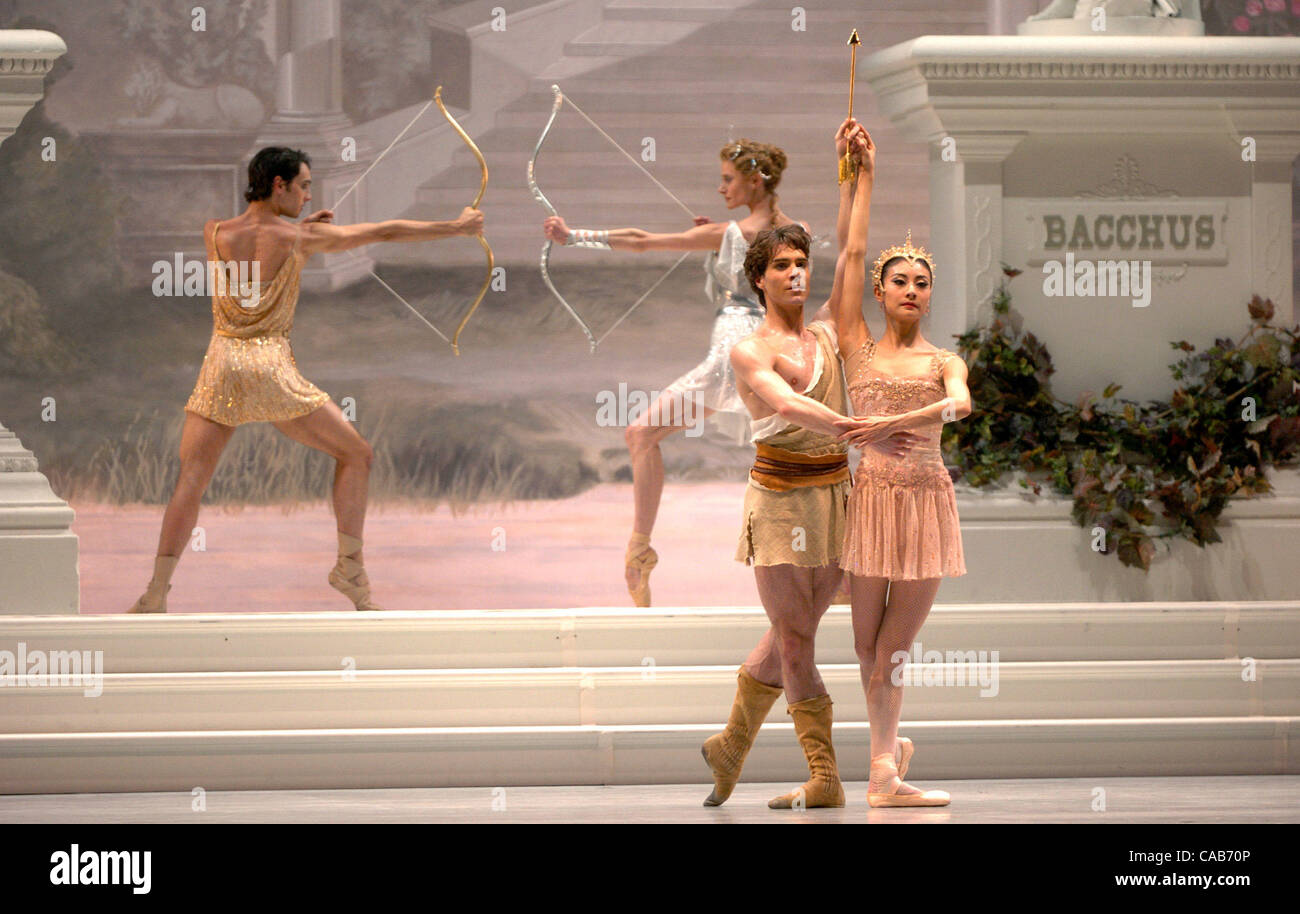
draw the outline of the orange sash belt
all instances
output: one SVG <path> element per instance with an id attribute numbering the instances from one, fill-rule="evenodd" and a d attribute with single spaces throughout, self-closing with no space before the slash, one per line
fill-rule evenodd
<path id="1" fill-rule="evenodd" d="M 850 479 L 847 454 L 834 454 L 819 456 L 811 456 L 759 443 L 756 447 L 756 459 L 750 473 L 752 479 L 769 489 L 784 491 L 803 487 L 832 485 Z"/>

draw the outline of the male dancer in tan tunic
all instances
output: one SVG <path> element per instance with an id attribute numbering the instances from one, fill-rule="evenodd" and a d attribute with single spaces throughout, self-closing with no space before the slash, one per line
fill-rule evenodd
<path id="1" fill-rule="evenodd" d="M 859 441 L 899 455 L 918 440 L 911 433 L 870 432 L 865 421 L 848 416 L 834 323 L 829 318 L 843 286 L 845 255 L 841 253 L 830 300 L 806 328 L 802 316 L 811 274 L 810 238 L 800 225 L 787 225 L 758 234 L 745 261 L 746 275 L 767 312 L 758 330 L 733 348 L 731 355 L 739 392 L 753 419 L 753 440 L 758 449 L 744 500 L 744 528 L 735 558 L 754 565 L 759 596 L 773 625 L 739 671 L 739 686 L 726 731 L 708 739 L 701 750 L 713 773 L 716 787 L 704 805 L 719 805 L 730 795 L 759 726 L 783 689 L 812 776 L 801 788 L 770 801 L 770 808 L 844 806 L 844 799 L 831 742 L 831 700 L 814 664 L 815 631 L 841 580 L 840 555 L 851 483 L 843 434 L 852 432 Z M 837 228 L 842 248 L 850 227 L 852 194 L 842 193 Z M 835 137 L 841 155 L 851 140 L 850 124 L 847 120 Z"/>

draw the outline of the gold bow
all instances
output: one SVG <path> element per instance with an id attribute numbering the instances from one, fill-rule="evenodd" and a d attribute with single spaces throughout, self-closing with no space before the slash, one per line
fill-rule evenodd
<path id="1" fill-rule="evenodd" d="M 489 171 L 486 162 L 477 146 L 444 105 L 441 99 L 441 85 L 435 89 L 434 101 L 447 120 L 468 146 L 480 165 L 481 171 L 481 184 L 478 192 L 470 206 L 477 209 L 487 187 Z M 454 354 L 459 355 L 458 338 L 484 297 L 490 285 L 494 268 L 494 257 L 493 252 L 486 238 L 481 234 L 476 236 L 486 254 L 486 275 L 482 286 L 473 302 L 461 320 L 453 336 L 451 343 Z"/>

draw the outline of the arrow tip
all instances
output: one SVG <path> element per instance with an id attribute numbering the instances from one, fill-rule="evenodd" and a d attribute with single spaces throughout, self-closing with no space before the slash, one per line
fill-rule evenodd
<path id="1" fill-rule="evenodd" d="M 853 46 L 860 44 L 861 42 L 856 28 L 854 28 L 850 37 L 847 43 L 848 45 Z"/>

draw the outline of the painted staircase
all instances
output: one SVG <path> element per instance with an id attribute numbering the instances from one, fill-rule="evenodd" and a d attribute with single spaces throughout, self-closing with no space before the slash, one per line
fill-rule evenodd
<path id="1" fill-rule="evenodd" d="M 805 2 L 806 19 L 797 23 L 789 3 L 725 0 L 616 0 L 606 7 L 602 24 L 567 43 L 564 57 L 537 73 L 530 93 L 497 111 L 494 128 L 474 136 L 493 175 L 482 205 L 490 220 L 487 233 L 500 263 L 535 263 L 542 243 L 543 211 L 526 188 L 526 166 L 552 106 L 551 84 L 556 84 L 628 152 L 641 158 L 647 137 L 654 140 L 654 161 L 642 164 L 696 213 L 718 220 L 729 217 L 716 193 L 718 152 L 730 137 L 747 137 L 783 147 L 790 162 L 778 189 L 783 209 L 832 241 L 837 201 L 833 136 L 847 109 L 848 35 L 856 27 L 863 41 L 858 57 L 924 34 L 984 34 L 988 15 L 984 0 L 928 0 L 900 10 L 886 0 Z M 539 155 L 536 179 L 569 225 L 603 227 L 634 225 L 657 231 L 681 230 L 692 225 L 686 213 L 566 105 Z M 873 204 L 873 238 L 901 237 L 910 226 L 919 242 L 929 238 L 929 152 L 925 146 L 902 141 L 885 118 L 878 116 L 869 87 L 858 85 L 854 110 L 880 148 L 879 179 Z M 405 218 L 446 219 L 478 191 L 479 169 L 467 149 L 453 153 L 452 166 L 422 185 Z M 386 263 L 427 263 L 428 257 L 410 246 L 390 245 L 375 253 Z M 478 245 L 448 245 L 438 254 L 444 263 L 481 263 Z M 672 262 L 672 254 L 637 255 L 637 263 Z M 564 252 L 554 259 L 596 257 L 598 252 Z"/>

